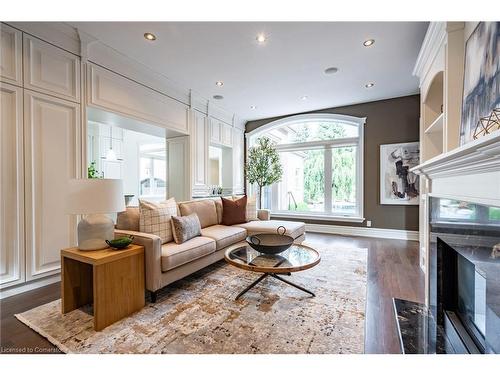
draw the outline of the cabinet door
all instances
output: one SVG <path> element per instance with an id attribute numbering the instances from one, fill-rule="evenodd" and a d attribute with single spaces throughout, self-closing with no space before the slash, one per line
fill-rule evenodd
<path id="1" fill-rule="evenodd" d="M 79 136 L 80 132 L 79 105 L 72 102 L 62 100 L 49 96 L 25 90 L 24 99 L 25 156 L 26 226 L 26 255 L 27 279 L 30 280 L 56 273 L 60 270 L 60 249 L 76 246 L 76 216 L 66 214 L 67 186 L 68 180 L 79 175 L 80 163 Z"/>
<path id="2" fill-rule="evenodd" d="M 0 80 L 4 82 L 11 83 L 15 85 L 22 86 L 22 33 L 19 31 L 9 26 L 2 23 L 0 26 Z"/>
<path id="3" fill-rule="evenodd" d="M 24 211 L 23 150 L 23 134 L 22 89 L 8 84 L 0 84 L 0 118 L 1 122 L 0 131 L 0 253 L 0 287 L 11 286 L 24 281 Z"/>
<path id="4" fill-rule="evenodd" d="M 77 102 L 80 102 L 80 59 L 79 57 L 61 49 L 31 36 L 25 34 L 24 39 L 24 82 L 25 88 L 36 90 L 65 99 Z"/>
<path id="5" fill-rule="evenodd" d="M 88 74 L 88 103 L 103 109 L 114 112 L 146 122 L 182 132 L 188 135 L 188 107 L 178 101 L 140 84 L 123 77 L 110 71 L 89 63 Z"/>
<path id="6" fill-rule="evenodd" d="M 241 129 L 234 128 L 233 131 L 233 194 L 242 194 L 244 191 L 244 133 Z"/>
<path id="7" fill-rule="evenodd" d="M 221 143 L 226 146 L 231 147 L 232 147 L 233 142 L 232 135 L 233 130 L 232 126 L 231 126 L 227 124 L 222 124 L 222 136 Z"/>
<path id="8" fill-rule="evenodd" d="M 210 119 L 210 142 L 213 143 L 219 144 L 221 141 L 221 123 L 217 120 L 214 119 Z"/>
<path id="9" fill-rule="evenodd" d="M 192 186 L 194 194 L 206 192 L 207 184 L 208 162 L 208 142 L 207 119 L 204 114 L 196 111 L 193 111 L 191 118 L 192 123 L 191 128 L 191 149 L 192 171 Z"/>

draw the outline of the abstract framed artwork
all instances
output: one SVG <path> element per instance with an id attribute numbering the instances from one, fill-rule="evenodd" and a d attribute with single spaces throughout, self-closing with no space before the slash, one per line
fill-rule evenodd
<path id="1" fill-rule="evenodd" d="M 475 29 L 467 41 L 465 49 L 464 83 L 463 88 L 462 119 L 460 133 L 460 144 L 462 145 L 473 140 L 474 132 L 477 124 L 480 119 L 487 116 L 496 108 L 500 107 L 500 22 L 480 22 Z"/>
<path id="2" fill-rule="evenodd" d="M 412 142 L 408 143 L 404 143 L 380 145 L 380 204 L 405 205 L 419 205 L 419 180 L 418 176 L 410 171 L 411 168 L 418 165 L 420 161 L 420 157 L 419 142 Z"/>

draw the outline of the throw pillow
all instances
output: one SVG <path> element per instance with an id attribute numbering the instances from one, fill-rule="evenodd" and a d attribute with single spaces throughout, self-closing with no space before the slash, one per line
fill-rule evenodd
<path id="1" fill-rule="evenodd" d="M 172 216 L 171 222 L 174 240 L 178 245 L 190 239 L 201 235 L 201 227 L 199 219 L 196 213 L 194 213 L 187 216 Z"/>
<path id="2" fill-rule="evenodd" d="M 119 230 L 140 231 L 140 216 L 139 207 L 126 206 L 126 211 L 120 212 L 117 214 L 117 218 L 115 227 Z"/>
<path id="3" fill-rule="evenodd" d="M 177 214 L 177 206 L 174 198 L 171 198 L 163 202 L 151 202 L 143 200 L 139 200 L 139 230 L 142 232 L 156 235 L 160 237 L 162 244 L 173 241 L 171 225 L 171 217 Z"/>
<path id="4" fill-rule="evenodd" d="M 259 220 L 257 214 L 257 208 L 256 197 L 254 196 L 247 197 L 246 212 L 246 220 L 247 222 L 252 221 Z M 232 196 L 233 200 L 239 199 L 243 196 Z"/>
<path id="5" fill-rule="evenodd" d="M 242 198 L 234 200 L 223 198 L 221 198 L 223 207 L 222 216 L 222 225 L 231 225 L 245 223 L 246 221 L 246 213 L 247 197 L 243 196 Z"/>

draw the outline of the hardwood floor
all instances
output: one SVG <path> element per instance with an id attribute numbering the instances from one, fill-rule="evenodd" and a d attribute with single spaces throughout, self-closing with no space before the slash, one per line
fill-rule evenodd
<path id="1" fill-rule="evenodd" d="M 418 265 L 418 243 L 408 241 L 331 235 L 327 234 L 307 233 L 307 243 L 326 244 L 333 247 L 359 247 L 368 249 L 367 301 L 366 306 L 365 339 L 365 353 L 399 353 L 399 347 L 393 311 L 392 298 L 396 297 L 421 302 L 424 298 L 424 277 Z M 0 353 L 16 352 L 27 353 L 58 353 L 59 351 L 48 341 L 17 320 L 13 315 L 54 300 L 60 298 L 60 283 L 51 285 L 1 300 L 0 305 L 1 324 L 0 329 Z"/>

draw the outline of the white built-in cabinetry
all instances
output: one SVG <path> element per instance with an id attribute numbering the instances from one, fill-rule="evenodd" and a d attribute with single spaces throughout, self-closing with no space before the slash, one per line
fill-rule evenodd
<path id="1" fill-rule="evenodd" d="M 25 154 L 26 244 L 26 257 L 27 281 L 59 272 L 60 264 L 60 250 L 75 245 L 76 241 L 75 231 L 76 225 L 76 216 L 67 214 L 65 209 L 68 180 L 79 176 L 80 162 L 78 149 L 80 132 L 80 115 L 79 104 L 63 100 L 47 95 L 25 90 L 24 101 Z"/>
<path id="2" fill-rule="evenodd" d="M 191 110 L 190 125 L 190 142 L 191 164 L 192 195 L 201 195 L 206 194 L 208 186 L 208 120 L 206 115 L 196 110 Z"/>
<path id="3" fill-rule="evenodd" d="M 80 59 L 79 57 L 31 36 L 25 34 L 23 42 L 24 49 L 23 53 L 24 71 L 24 88 L 40 91 L 63 99 L 65 99 L 76 102 L 80 102 Z"/>
<path id="4" fill-rule="evenodd" d="M 431 22 L 428 29 L 415 66 L 414 73 L 419 79 L 421 107 L 420 130 L 420 163 L 426 163 L 442 156 L 457 148 L 459 144 L 459 133 L 460 127 L 464 72 L 465 27 L 467 23 L 461 22 Z M 429 238 L 429 197 L 432 192 L 432 185 L 424 172 L 420 174 L 420 197 L 419 218 L 420 264 L 422 269 L 428 273 L 427 257 Z"/>
<path id="5" fill-rule="evenodd" d="M 210 143 L 214 145 L 219 145 L 228 147 L 232 147 L 232 132 L 233 128 L 232 125 L 223 122 L 215 118 L 210 118 Z"/>
<path id="6" fill-rule="evenodd" d="M 89 105 L 110 111 L 148 123 L 175 130 L 188 135 L 188 106 L 178 101 L 108 70 L 93 64 L 88 64 L 88 91 L 88 96 L 87 100 Z"/>
<path id="7" fill-rule="evenodd" d="M 0 235 L 1 271 L 0 288 L 5 288 L 58 273 L 60 269 L 60 249 L 75 245 L 76 218 L 66 214 L 65 209 L 67 180 L 81 175 L 81 156 L 80 85 L 80 64 L 79 57 L 3 24 L 0 24 L 2 40 L 1 51 L 1 136 L 0 141 L 1 165 Z"/>
<path id="8" fill-rule="evenodd" d="M 1 81 L 17 85 L 22 85 L 22 32 L 7 25 L 1 24 L 0 31 L 0 59 L 1 57 L 0 66 L 0 77 Z"/>
<path id="9" fill-rule="evenodd" d="M 0 119 L 1 123 L 0 130 L 0 246 L 0 280 L 3 287 L 11 286 L 23 281 L 25 276 L 24 257 L 24 197 L 23 134 L 23 89 L 6 83 L 0 83 Z"/>

